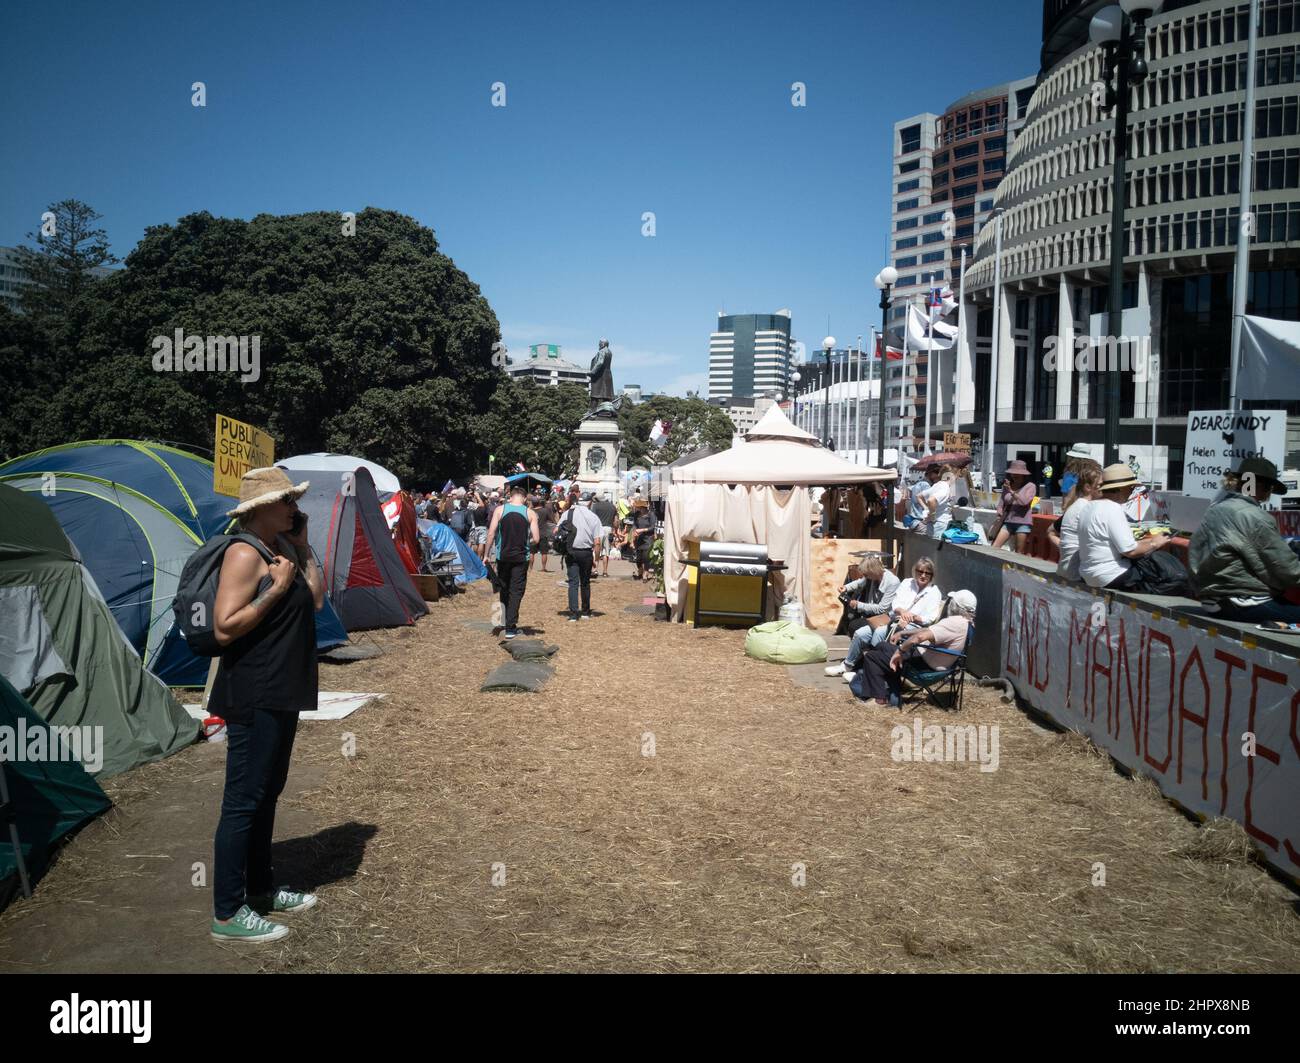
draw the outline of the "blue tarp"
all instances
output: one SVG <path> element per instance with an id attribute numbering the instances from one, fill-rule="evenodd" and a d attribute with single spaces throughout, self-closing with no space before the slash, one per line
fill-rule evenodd
<path id="1" fill-rule="evenodd" d="M 430 538 L 435 554 L 455 550 L 464 568 L 464 573 L 455 577 L 455 583 L 462 584 L 485 578 L 487 574 L 484 564 L 463 539 L 446 524 L 418 518 L 417 523 L 420 533 Z"/>

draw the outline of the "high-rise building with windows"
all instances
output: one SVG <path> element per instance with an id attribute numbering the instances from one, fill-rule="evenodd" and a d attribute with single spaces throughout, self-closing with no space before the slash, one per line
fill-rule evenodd
<path id="1" fill-rule="evenodd" d="M 763 395 L 784 400 L 790 387 L 792 348 L 790 310 L 782 309 L 773 314 L 719 315 L 716 330 L 710 335 L 708 399 L 726 398 L 747 399 Z"/>
<path id="2" fill-rule="evenodd" d="M 891 200 L 891 259 L 899 275 L 888 320 L 892 329 L 902 329 L 909 302 L 922 306 L 932 286 L 957 288 L 961 247 L 971 247 L 978 226 L 993 208 L 993 195 L 1004 173 L 1007 149 L 1023 125 L 1034 80 L 1031 76 L 972 92 L 951 104 L 942 115 L 925 112 L 895 123 L 893 139 L 893 184 Z M 892 414 L 885 427 L 891 441 L 903 440 L 905 446 L 920 446 L 923 439 L 928 366 L 925 353 L 887 368 L 887 401 Z M 945 215 L 950 209 L 954 216 L 951 229 L 945 230 Z M 942 359 L 945 377 L 951 374 L 952 359 Z"/>
<path id="3" fill-rule="evenodd" d="M 1244 115 L 1250 5 L 1243 0 L 1169 0 L 1147 21 L 1144 45 L 1149 75 L 1130 89 L 1125 220 L 1123 233 L 1125 332 L 1148 333 L 1156 373 L 1122 373 L 1120 457 L 1136 459 L 1144 477 L 1177 490 L 1181 483 L 1188 412 L 1227 407 L 1240 182 L 1249 180 L 1255 224 L 1250 246 L 1247 314 L 1300 320 L 1300 0 L 1261 0 L 1255 114 Z M 995 298 L 1000 332 L 994 466 L 1015 457 L 1061 466 L 1065 449 L 1082 441 L 1100 455 L 1105 434 L 1102 371 L 1069 357 L 1047 360 L 1048 347 L 1076 354 L 1076 338 L 1106 334 L 1112 234 L 1114 112 L 1096 107 L 1093 86 L 1103 80 L 1102 49 L 1089 43 L 1088 24 L 1105 0 L 1044 0 L 1042 64 L 1024 128 L 1006 155 L 1006 176 L 993 197 L 1002 214 L 1001 289 L 994 292 L 996 223 L 978 229 L 967 273 L 966 372 L 957 382 L 957 417 L 947 388 L 939 428 L 958 426 L 981 440 L 987 431 Z M 1300 465 L 1300 395 L 1279 395 L 1267 401 L 1242 401 L 1245 408 L 1282 407 L 1290 413 L 1286 466 Z M 1254 121 L 1254 166 L 1242 167 L 1243 122 Z"/>
<path id="4" fill-rule="evenodd" d="M 21 295 L 22 289 L 32 283 L 26 269 L 21 263 L 16 247 L 0 247 L 0 302 L 15 313 L 21 313 Z M 99 279 L 113 274 L 115 270 L 109 267 L 99 266 L 91 268 L 89 272 L 92 277 Z"/>

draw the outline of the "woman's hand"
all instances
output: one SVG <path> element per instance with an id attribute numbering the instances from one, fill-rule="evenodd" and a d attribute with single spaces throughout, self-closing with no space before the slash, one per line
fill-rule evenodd
<path id="1" fill-rule="evenodd" d="M 899 671 L 901 667 L 901 653 L 896 651 L 891 658 L 890 663 L 890 668 L 895 671 Z"/>
<path id="2" fill-rule="evenodd" d="M 269 570 L 272 581 L 272 588 L 277 594 L 282 595 L 286 592 L 292 584 L 297 570 L 295 563 L 283 555 L 276 555 L 275 560 L 269 566 Z"/>
<path id="3" fill-rule="evenodd" d="M 304 512 L 299 509 L 298 513 L 301 517 L 301 527 L 298 533 L 294 534 L 289 532 L 283 533 L 286 541 L 297 549 L 307 549 L 308 545 L 308 528 L 309 516 Z"/>

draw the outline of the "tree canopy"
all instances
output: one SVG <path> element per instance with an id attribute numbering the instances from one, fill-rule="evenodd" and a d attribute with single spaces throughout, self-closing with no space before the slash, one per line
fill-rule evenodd
<path id="1" fill-rule="evenodd" d="M 125 435 L 169 440 L 199 452 L 211 451 L 215 413 L 225 413 L 269 431 L 281 454 L 330 449 L 363 454 L 413 482 L 432 482 L 477 471 L 487 458 L 478 425 L 504 375 L 491 361 L 492 344 L 501 336 L 497 319 L 478 287 L 440 251 L 433 231 L 396 212 L 368 208 L 355 216 L 355 233 L 347 236 L 339 214 L 260 215 L 249 221 L 213 217 L 205 211 L 148 229 L 120 272 L 55 299 L 32 296 L 21 316 L 0 311 L 0 371 L 17 383 L 12 408 L 0 424 L 0 450 L 6 457 L 72 439 Z M 243 383 L 236 372 L 157 372 L 153 366 L 154 340 L 177 332 L 198 337 L 259 337 L 260 377 Z M 62 325 L 73 317 L 80 323 L 74 333 Z M 87 207 L 78 216 L 98 219 Z"/>
<path id="2" fill-rule="evenodd" d="M 657 395 L 636 406 L 624 404 L 619 413 L 619 424 L 624 436 L 623 451 L 629 465 L 647 467 L 652 463 L 666 464 L 702 446 L 708 445 L 720 450 L 729 448 L 734 434 L 734 426 L 726 411 L 697 397 L 679 398 L 671 396 Z M 648 439 L 656 420 L 671 421 L 671 428 L 667 439 L 657 449 Z"/>

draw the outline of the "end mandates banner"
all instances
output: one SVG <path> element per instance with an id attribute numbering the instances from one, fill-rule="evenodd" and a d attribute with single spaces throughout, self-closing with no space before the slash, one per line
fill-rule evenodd
<path id="1" fill-rule="evenodd" d="M 1112 601 L 1011 567 L 1005 569 L 1001 669 L 1023 699 L 1060 724 L 1085 735 L 1127 767 L 1152 778 L 1167 796 L 1201 817 L 1229 817 L 1241 823 L 1266 861 L 1295 881 L 1300 876 L 1300 661 L 1202 629 L 1170 616 Z"/>

